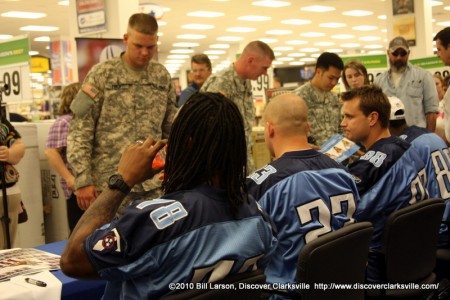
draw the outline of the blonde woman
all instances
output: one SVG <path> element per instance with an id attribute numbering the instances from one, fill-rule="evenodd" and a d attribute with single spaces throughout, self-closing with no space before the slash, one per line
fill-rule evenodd
<path id="1" fill-rule="evenodd" d="M 356 60 L 349 60 L 344 66 L 342 79 L 344 84 L 347 91 L 353 89 L 369 84 L 368 75 L 366 67 L 360 61 Z"/>
<path id="2" fill-rule="evenodd" d="M 67 200 L 67 215 L 70 231 L 72 231 L 84 211 L 78 207 L 76 195 L 74 193 L 75 188 L 74 184 L 75 180 L 67 160 L 67 136 L 69 132 L 70 124 L 73 116 L 70 107 L 72 101 L 80 89 L 81 87 L 81 83 L 77 82 L 68 85 L 63 89 L 60 100 L 60 104 L 58 114 L 60 115 L 50 129 L 46 145 L 45 153 L 50 165 L 58 174 L 61 178 L 61 185 Z"/>

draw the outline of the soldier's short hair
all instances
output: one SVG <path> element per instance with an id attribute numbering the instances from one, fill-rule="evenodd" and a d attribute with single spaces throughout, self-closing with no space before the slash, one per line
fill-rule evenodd
<path id="1" fill-rule="evenodd" d="M 339 70 L 343 70 L 344 66 L 344 64 L 342 60 L 337 54 L 330 52 L 323 52 L 318 58 L 316 64 L 316 68 L 321 68 L 325 70 L 329 70 L 330 66 L 337 68 Z"/>
<path id="2" fill-rule="evenodd" d="M 140 33 L 145 34 L 153 35 L 157 34 L 158 30 L 158 24 L 156 20 L 152 15 L 144 13 L 137 13 L 132 15 L 129 19 L 128 25 L 128 29 L 132 29 Z"/>

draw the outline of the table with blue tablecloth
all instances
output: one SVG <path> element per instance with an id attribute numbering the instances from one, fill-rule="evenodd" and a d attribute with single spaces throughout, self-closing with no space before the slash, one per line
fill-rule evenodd
<path id="1" fill-rule="evenodd" d="M 106 281 L 102 280 L 82 280 L 69 277 L 64 274 L 60 269 L 51 273 L 56 277 L 62 282 L 61 300 L 96 300 L 101 299 L 105 287 Z M 61 241 L 59 242 L 51 243 L 35 247 L 37 249 L 59 255 L 61 254 L 65 246 L 67 241 Z"/>

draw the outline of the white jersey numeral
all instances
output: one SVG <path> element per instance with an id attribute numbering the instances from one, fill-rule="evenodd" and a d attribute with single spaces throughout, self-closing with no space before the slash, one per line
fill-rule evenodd
<path id="1" fill-rule="evenodd" d="M 180 202 L 174 202 L 172 204 L 158 208 L 150 213 L 150 218 L 158 229 L 163 229 L 173 224 L 177 221 L 189 215 L 183 206 Z"/>
<path id="2" fill-rule="evenodd" d="M 449 150 L 448 148 L 442 150 L 442 152 L 436 151 L 431 154 L 432 161 L 434 168 L 441 196 L 441 198 L 446 199 L 450 198 L 450 193 L 449 189 L 450 183 L 450 174 L 449 165 L 450 161 Z"/>
<path id="3" fill-rule="evenodd" d="M 326 233 L 331 232 L 331 214 L 336 215 L 344 213 L 342 204 L 347 203 L 347 210 L 345 214 L 349 220 L 344 223 L 346 225 L 354 222 L 353 216 L 356 206 L 353 193 L 344 194 L 330 197 L 331 207 L 331 212 L 323 200 L 319 198 L 297 207 L 297 212 L 301 225 L 303 225 L 313 221 L 313 211 L 317 210 L 319 222 L 324 226 L 310 231 L 305 235 L 305 242 L 307 243 Z"/>
<path id="4" fill-rule="evenodd" d="M 273 166 L 269 165 L 265 166 L 265 167 L 258 170 L 254 173 L 249 176 L 249 178 L 253 180 L 255 183 L 260 184 L 271 174 L 276 173 L 277 171 Z"/>
<path id="5" fill-rule="evenodd" d="M 425 187 L 428 179 L 426 173 L 425 169 L 422 169 L 418 174 L 411 182 L 410 188 L 411 190 L 412 197 L 410 201 L 409 200 L 409 204 L 413 204 L 417 202 L 428 198 L 428 191 Z"/>

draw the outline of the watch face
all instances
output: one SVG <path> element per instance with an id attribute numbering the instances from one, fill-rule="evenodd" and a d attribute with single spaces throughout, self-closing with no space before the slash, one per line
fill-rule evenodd
<path id="1" fill-rule="evenodd" d="M 116 185 L 119 184 L 121 180 L 121 176 L 117 174 L 111 176 L 109 181 L 110 185 L 118 186 Z"/>
<path id="2" fill-rule="evenodd" d="M 117 174 L 113 174 L 115 175 L 110 176 L 108 183 L 109 188 L 114 189 L 120 190 L 122 192 L 126 194 L 130 192 L 131 188 L 125 183 L 121 175 Z"/>

